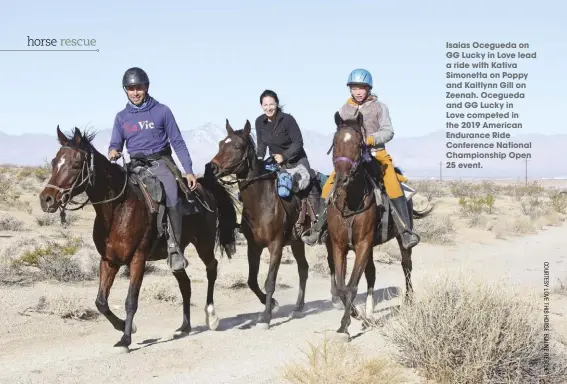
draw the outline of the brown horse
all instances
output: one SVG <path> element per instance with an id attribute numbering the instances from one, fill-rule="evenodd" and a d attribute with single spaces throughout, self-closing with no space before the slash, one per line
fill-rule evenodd
<path id="1" fill-rule="evenodd" d="M 57 126 L 57 136 L 61 146 L 52 162 L 52 175 L 47 185 L 40 194 L 40 201 L 43 211 L 52 213 L 65 208 L 74 196 L 84 192 L 88 198 L 79 208 L 90 202 L 96 213 L 93 228 L 93 241 L 101 256 L 100 267 L 100 283 L 96 303 L 98 310 L 108 319 L 115 329 L 123 332 L 122 339 L 114 345 L 127 350 L 131 342 L 131 334 L 137 332 L 133 320 L 138 307 L 138 298 L 144 274 L 146 261 L 167 259 L 167 253 L 165 236 L 158 237 L 157 218 L 150 211 L 139 186 L 132 184 L 127 170 L 111 162 L 90 144 L 96 134 L 81 133 L 76 127 L 73 135 L 66 137 Z M 215 330 L 219 323 L 214 306 L 214 287 L 217 275 L 217 262 L 214 252 L 217 239 L 230 258 L 234 250 L 234 230 L 237 224 L 234 204 L 228 192 L 212 177 L 198 178 L 199 184 L 196 195 L 207 208 L 198 213 L 184 216 L 182 238 L 179 244 L 183 252 L 190 242 L 194 245 L 207 270 L 208 287 L 205 310 L 208 329 Z M 127 265 L 130 273 L 130 284 L 125 304 L 126 320 L 119 319 L 108 307 L 108 297 L 117 272 L 122 265 Z M 183 315 L 181 327 L 175 331 L 175 336 L 187 335 L 191 332 L 190 312 L 191 282 L 185 270 L 174 273 L 183 299 Z"/>
<path id="2" fill-rule="evenodd" d="M 411 259 L 412 249 L 407 250 L 402 247 L 401 238 L 393 221 L 397 218 L 392 213 L 393 205 L 386 213 L 385 205 L 377 206 L 372 176 L 368 174 L 365 164 L 368 160 L 375 161 L 374 165 L 378 167 L 378 183 L 382 185 L 383 167 L 375 160 L 370 157 L 364 142 L 363 114 L 358 114 L 356 120 L 343 120 L 337 111 L 334 118 L 337 128 L 333 141 L 333 161 L 335 172 L 335 182 L 329 198 L 328 219 L 328 238 L 332 251 L 332 262 L 331 271 L 336 277 L 332 280 L 331 293 L 339 296 L 344 306 L 344 313 L 336 336 L 345 341 L 349 339 L 348 327 L 351 321 L 350 317 L 358 318 L 358 313 L 352 304 L 356 296 L 359 282 L 363 272 L 366 271 L 366 277 L 369 285 L 366 313 L 370 315 L 373 311 L 374 302 L 371 298 L 375 273 L 373 258 L 373 247 L 396 238 L 402 255 L 402 264 L 406 285 L 406 300 L 410 300 L 413 293 L 411 278 L 412 264 Z M 349 250 L 354 250 L 355 254 L 354 264 L 349 283 L 345 286 L 346 274 L 346 257 Z M 408 200 L 408 210 L 414 214 L 410 219 L 413 228 L 413 218 L 422 218 L 428 215 L 432 210 L 418 212 L 413 209 L 413 202 Z M 388 217 L 385 237 L 377 236 L 377 230 L 384 225 L 383 217 Z M 388 204 L 387 196 L 383 190 L 383 204 Z"/>
<path id="3" fill-rule="evenodd" d="M 247 240 L 249 270 L 248 285 L 265 307 L 258 320 L 257 327 L 268 329 L 272 316 L 278 309 L 278 303 L 273 297 L 275 289 L 278 270 L 281 262 L 283 246 L 290 245 L 297 264 L 300 284 L 296 305 L 291 317 L 300 316 L 304 306 L 306 285 L 309 266 L 305 256 L 305 245 L 300 237 L 300 233 L 307 228 L 302 228 L 298 233 L 295 227 L 300 214 L 300 198 L 293 194 L 289 200 L 278 197 L 275 172 L 266 171 L 264 162 L 258 158 L 251 132 L 251 123 L 247 120 L 244 129 L 235 131 L 226 120 L 227 137 L 219 142 L 219 150 L 210 163 L 214 173 L 217 177 L 236 175 L 243 205 L 241 225 L 241 231 Z M 266 246 L 270 253 L 269 271 L 265 284 L 266 295 L 260 288 L 257 280 L 261 253 Z"/>

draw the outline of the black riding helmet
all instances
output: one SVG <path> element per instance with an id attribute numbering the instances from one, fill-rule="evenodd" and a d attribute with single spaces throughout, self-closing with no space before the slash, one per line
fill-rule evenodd
<path id="1" fill-rule="evenodd" d="M 144 70 L 140 68 L 136 67 L 130 68 L 124 73 L 122 83 L 123 87 L 141 84 L 145 84 L 149 87 L 150 82 L 148 76 Z"/>

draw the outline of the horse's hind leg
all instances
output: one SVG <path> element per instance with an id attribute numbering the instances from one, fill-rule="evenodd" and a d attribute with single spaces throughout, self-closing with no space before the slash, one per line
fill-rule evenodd
<path id="1" fill-rule="evenodd" d="M 99 288 L 95 304 L 100 313 L 111 323 L 116 330 L 124 332 L 125 327 L 125 321 L 117 317 L 110 309 L 108 303 L 108 298 L 116 275 L 119 269 L 117 265 L 112 265 L 104 259 L 101 258 L 99 270 L 100 279 L 99 284 Z M 132 332 L 135 333 L 136 329 L 134 325 Z"/>
<path id="2" fill-rule="evenodd" d="M 214 293 L 218 270 L 218 262 L 215 257 L 214 252 L 214 238 L 211 238 L 207 244 L 204 240 L 206 238 L 204 233 L 198 240 L 194 242 L 195 247 L 200 258 L 206 267 L 207 279 L 208 283 L 207 290 L 207 294 L 205 311 L 206 315 L 206 323 L 210 330 L 216 330 L 219 324 L 219 319 L 216 313 L 214 302 Z"/>
<path id="3" fill-rule="evenodd" d="M 376 278 L 376 269 L 372 255 L 372 249 L 364 272 L 367 283 L 367 294 L 365 311 L 367 317 L 372 317 L 374 310 L 374 290 Z"/>
<path id="4" fill-rule="evenodd" d="M 178 283 L 183 302 L 183 319 L 181 327 L 176 330 L 173 337 L 177 337 L 187 335 L 191 332 L 190 310 L 191 288 L 191 281 L 184 269 L 173 273 Z"/>
<path id="5" fill-rule="evenodd" d="M 405 299 L 406 303 L 411 303 L 413 298 L 413 287 L 411 279 L 412 265 L 412 249 L 407 249 L 403 248 L 402 243 L 400 236 L 397 236 L 396 238 L 398 242 L 402 260 L 401 261 L 402 268 L 404 275 L 405 279 L 406 289 Z"/>
<path id="6" fill-rule="evenodd" d="M 306 259 L 305 250 L 305 245 L 303 241 L 293 241 L 291 244 L 292 253 L 295 258 L 297 265 L 299 277 L 299 288 L 297 300 L 296 305 L 292 313 L 291 317 L 299 317 L 304 308 L 305 300 L 306 283 L 308 279 L 308 275 L 309 265 Z"/>
<path id="7" fill-rule="evenodd" d="M 119 342 L 114 345 L 117 347 L 128 348 L 131 343 L 131 336 L 133 328 L 133 320 L 138 308 L 138 301 L 145 270 L 145 256 L 141 251 L 136 251 L 132 260 L 129 265 L 130 277 L 130 282 L 126 300 L 125 303 L 126 316 L 123 336 Z"/>

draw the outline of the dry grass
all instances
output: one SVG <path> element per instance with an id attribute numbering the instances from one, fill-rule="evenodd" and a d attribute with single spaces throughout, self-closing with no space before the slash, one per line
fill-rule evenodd
<path id="1" fill-rule="evenodd" d="M 296 384 L 356 384 L 360 383 L 371 384 L 394 384 L 407 382 L 398 367 L 385 359 L 364 357 L 352 344 L 338 344 L 329 341 L 325 338 L 322 344 L 318 346 L 310 343 L 308 351 L 301 351 L 305 356 L 305 361 L 289 363 L 283 369 L 282 376 L 288 382 Z"/>
<path id="2" fill-rule="evenodd" d="M 426 280 L 420 287 L 420 295 L 412 306 L 402 306 L 394 318 L 386 322 L 381 331 L 396 350 L 396 357 L 406 366 L 416 368 L 423 376 L 441 383 L 532 383 L 548 373 L 549 382 L 560 382 L 567 374 L 567 351 L 564 344 L 560 343 L 551 328 L 550 350 L 548 359 L 544 346 L 544 331 L 543 302 L 539 296 L 526 294 L 503 283 L 476 282 L 469 278 L 452 278 L 445 276 Z"/>
<path id="3" fill-rule="evenodd" d="M 567 278 L 563 278 L 565 279 L 558 279 L 558 283 L 554 289 L 553 288 L 553 293 L 564 296 L 567 296 Z"/>
<path id="4" fill-rule="evenodd" d="M 75 297 L 71 295 L 60 292 L 49 295 L 49 297 L 43 296 L 39 298 L 38 304 L 33 307 L 29 308 L 21 313 L 25 315 L 28 312 L 34 312 L 57 316 L 64 319 L 83 320 L 91 320 L 96 319 L 99 315 L 98 311 L 90 307 L 84 305 L 79 297 Z"/>
<path id="5" fill-rule="evenodd" d="M 248 271 L 244 272 L 239 270 L 226 270 L 220 265 L 218 272 L 216 283 L 216 286 L 222 289 L 229 290 L 240 290 L 249 289 L 248 284 Z M 288 289 L 292 287 L 288 282 L 284 280 L 283 274 L 279 273 L 277 277 L 276 285 L 276 289 Z M 258 275 L 257 279 L 260 287 L 263 287 L 267 277 L 267 270 L 261 270 Z"/>
<path id="6" fill-rule="evenodd" d="M 11 231 L 21 231 L 24 225 L 23 221 L 17 219 L 12 216 L 3 216 L 1 217 L 0 218 L 0 230 Z"/>
<path id="7" fill-rule="evenodd" d="M 3 272 L 2 281 L 7 282 L 21 281 L 25 282 L 52 279 L 62 282 L 70 282 L 92 280 L 98 276 L 98 256 L 94 251 L 90 251 L 81 238 L 67 236 L 60 240 L 37 238 L 24 238 L 4 250 L 3 264 L 0 268 Z"/>
<path id="8" fill-rule="evenodd" d="M 155 282 L 150 282 L 142 286 L 142 297 L 174 305 L 178 305 L 182 304 L 182 298 L 180 293 L 178 289 L 174 289 L 171 284 L 168 284 L 162 281 L 153 281 Z"/>

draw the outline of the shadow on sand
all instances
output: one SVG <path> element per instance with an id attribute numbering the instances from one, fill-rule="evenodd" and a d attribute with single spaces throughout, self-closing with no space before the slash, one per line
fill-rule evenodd
<path id="1" fill-rule="evenodd" d="M 288 323 L 293 320 L 299 320 L 305 317 L 333 310 L 341 313 L 343 309 L 337 310 L 333 307 L 331 300 L 315 300 L 306 303 L 303 312 L 298 316 L 292 318 L 293 310 L 296 304 L 289 304 L 280 307 L 277 313 L 272 316 L 272 321 L 270 324 L 270 329 L 276 328 Z M 261 312 L 257 311 L 220 319 L 219 326 L 214 332 L 221 332 L 234 329 L 246 330 L 254 327 Z M 134 351 L 154 345 L 174 341 L 178 339 L 196 335 L 209 330 L 207 326 L 198 326 L 193 328 L 189 335 L 177 336 L 167 339 L 158 338 L 145 340 L 137 343 L 141 347 L 132 347 L 130 351 Z M 389 287 L 376 289 L 373 294 L 376 305 L 400 296 L 401 290 L 399 287 L 391 286 Z M 388 307 L 379 309 L 374 311 L 376 321 L 382 322 L 391 317 L 399 305 L 393 305 Z M 355 299 L 355 303 L 366 300 L 366 293 L 359 293 Z M 368 330 L 363 331 L 351 337 L 351 340 L 359 337 Z M 341 319 L 337 318 L 337 328 Z M 277 321 L 280 319 L 285 319 L 282 321 Z"/>

